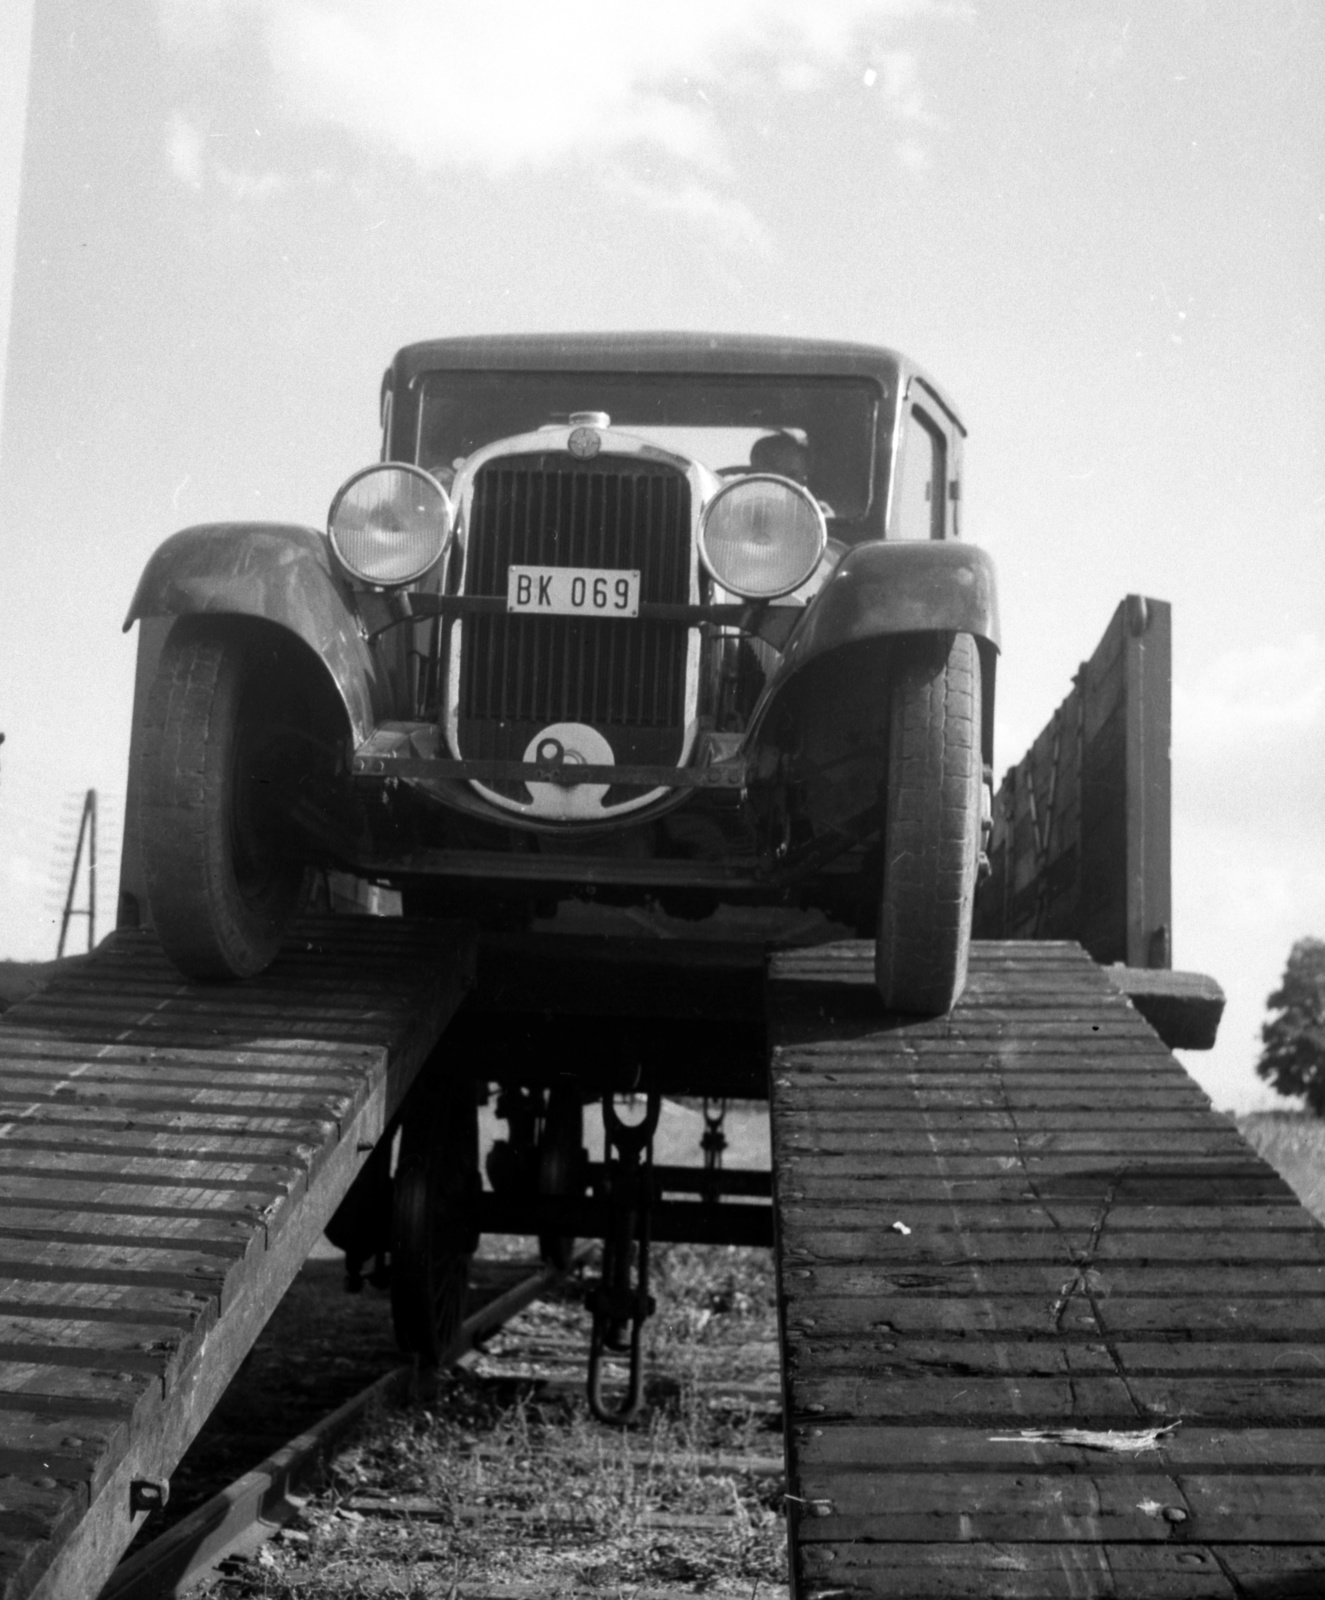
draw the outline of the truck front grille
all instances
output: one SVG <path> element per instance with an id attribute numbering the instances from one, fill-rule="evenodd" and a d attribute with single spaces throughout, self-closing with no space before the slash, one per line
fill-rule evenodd
<path id="1" fill-rule="evenodd" d="M 687 627 L 673 622 L 497 615 L 466 618 L 460 664 L 458 737 L 463 756 L 520 759 L 535 733 L 555 722 L 580 722 L 602 730 L 619 761 L 679 761 L 686 719 Z M 671 467 L 630 457 L 600 457 L 586 463 L 560 453 L 503 457 L 484 466 L 475 480 L 469 522 L 465 588 L 468 594 L 504 597 L 512 563 L 641 570 L 641 601 L 684 603 L 690 598 L 690 493 L 687 479 Z"/>

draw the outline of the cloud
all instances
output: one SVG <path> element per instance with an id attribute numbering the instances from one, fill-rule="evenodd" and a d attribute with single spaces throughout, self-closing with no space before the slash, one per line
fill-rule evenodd
<path id="1" fill-rule="evenodd" d="M 233 168 L 221 162 L 214 162 L 212 166 L 212 174 L 218 185 L 237 201 L 261 200 L 286 188 L 289 181 L 281 174 L 271 170 L 255 173 Z"/>
<path id="2" fill-rule="evenodd" d="M 1283 734 L 1302 735 L 1313 729 L 1325 736 L 1325 640 L 1313 633 L 1304 633 L 1289 641 L 1231 649 L 1203 667 L 1197 678 L 1175 686 L 1175 717 L 1185 739 L 1203 746 L 1224 748 L 1234 744 Z"/>
<path id="3" fill-rule="evenodd" d="M 224 45 L 233 34 L 238 20 L 247 12 L 258 13 L 261 0 L 158 0 L 158 12 L 165 41 L 175 50 L 200 52 L 211 51 Z"/>
<path id="4" fill-rule="evenodd" d="M 623 196 L 660 215 L 680 218 L 700 225 L 708 232 L 745 245 L 761 254 L 772 254 L 772 243 L 767 230 L 751 209 L 741 201 L 693 179 L 670 185 L 654 179 L 640 179 L 624 166 L 617 166 L 606 176 L 608 191 Z"/>
<path id="5" fill-rule="evenodd" d="M 209 156 L 206 135 L 182 112 L 176 112 L 167 123 L 165 144 L 168 166 L 173 175 L 190 188 L 201 191 L 208 182 L 213 183 L 238 202 L 262 199 L 285 188 L 288 179 L 274 171 L 250 172 Z"/>
<path id="6" fill-rule="evenodd" d="M 836 74 L 856 83 L 867 65 L 892 117 L 911 126 L 926 119 L 917 61 L 910 52 L 881 48 L 881 37 L 901 21 L 937 10 L 935 0 L 673 0 L 665 6 L 624 5 L 618 0 L 586 0 L 569 11 L 534 0 L 492 0 L 484 7 L 429 0 L 158 0 L 165 37 L 175 50 L 211 50 L 248 30 L 257 30 L 285 114 L 311 125 L 338 127 L 368 145 L 426 169 L 466 168 L 498 176 L 572 161 L 590 162 L 608 179 L 641 156 L 670 163 L 677 177 L 661 191 L 643 181 L 636 185 L 641 202 L 687 215 L 735 214 L 722 193 L 732 185 L 730 154 L 719 109 L 751 90 L 808 95 Z M 898 156 L 913 171 L 924 165 L 924 150 L 911 138 Z M 757 232 L 743 220 L 735 234 Z"/>
<path id="7" fill-rule="evenodd" d="M 1277 848 L 1299 858 L 1308 841 L 1319 837 L 1320 796 L 1325 787 L 1325 639 L 1313 632 L 1282 641 L 1230 649 L 1175 680 L 1173 696 L 1173 778 L 1176 827 L 1208 826 L 1275 843 Z"/>
<path id="8" fill-rule="evenodd" d="M 176 178 L 191 189 L 202 189 L 210 182 L 238 202 L 261 200 L 285 188 L 288 179 L 272 170 L 255 173 L 219 160 L 208 153 L 205 133 L 181 112 L 174 112 L 165 128 L 166 163 Z"/>
<path id="9" fill-rule="evenodd" d="M 929 169 L 930 159 L 927 148 L 918 140 L 907 138 L 898 141 L 895 147 L 895 155 L 898 163 L 905 171 L 915 174 L 923 173 Z"/>
<path id="10" fill-rule="evenodd" d="M 203 135 L 181 114 L 175 114 L 168 125 L 166 137 L 167 160 L 171 171 L 181 181 L 190 187 L 197 189 L 203 186 L 205 171 Z"/>
<path id="11" fill-rule="evenodd" d="M 27 890 L 46 886 L 48 875 L 40 870 L 36 862 L 28 856 L 16 853 L 10 856 L 5 864 L 3 876 L 13 886 L 22 890 Z"/>
<path id="12" fill-rule="evenodd" d="M 918 61 L 913 52 L 903 51 L 884 52 L 878 59 L 884 95 L 889 101 L 896 116 L 903 120 L 920 122 L 933 120 L 927 114 L 921 85 Z"/>

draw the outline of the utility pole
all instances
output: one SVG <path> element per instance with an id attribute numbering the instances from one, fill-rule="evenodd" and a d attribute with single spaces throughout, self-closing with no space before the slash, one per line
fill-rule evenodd
<path id="1" fill-rule="evenodd" d="M 97 792 L 94 788 L 87 791 L 84 800 L 74 857 L 63 912 L 57 950 L 57 959 L 63 956 L 71 916 L 87 916 L 87 948 L 90 952 L 95 946 L 96 894 L 97 859 L 96 852 L 97 828 Z M 76 911 L 73 903 L 86 838 L 88 849 L 88 895 L 86 909 Z"/>

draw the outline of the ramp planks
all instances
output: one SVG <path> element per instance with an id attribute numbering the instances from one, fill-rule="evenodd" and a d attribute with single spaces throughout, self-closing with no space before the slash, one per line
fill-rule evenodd
<path id="1" fill-rule="evenodd" d="M 1325 1594 L 1325 1232 L 1209 1102 L 1105 974 L 1073 944 L 977 944 L 967 992 L 950 1018 L 911 1023 L 879 1012 L 867 944 L 833 946 L 775 956 L 770 984 L 772 1109 L 793 1571 L 799 1595 L 1136 1600 Z"/>
<path id="2" fill-rule="evenodd" d="M 472 982 L 474 958 L 469 933 L 453 925 L 327 916 L 305 921 L 269 973 L 240 985 L 204 985 L 183 981 L 147 935 L 119 932 L 88 961 L 7 1013 L 0 1025 L 0 1597 L 96 1596 L 142 1517 L 253 1342 Z"/>

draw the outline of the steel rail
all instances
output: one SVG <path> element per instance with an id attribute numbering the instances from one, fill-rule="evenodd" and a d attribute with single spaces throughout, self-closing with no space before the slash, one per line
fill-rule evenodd
<path id="1" fill-rule="evenodd" d="M 394 1403 L 412 1394 L 420 1380 L 415 1366 L 406 1363 L 385 1374 L 262 1461 L 120 1564 L 100 1595 L 100 1600 L 157 1600 L 182 1593 L 230 1553 L 257 1548 L 299 1512 L 297 1489 L 375 1406 Z M 442 1359 L 443 1367 L 456 1363 L 484 1339 L 564 1278 L 564 1272 L 545 1265 L 481 1306 L 462 1323 L 459 1334 Z M 577 1249 L 574 1260 L 580 1260 L 591 1247 L 587 1242 Z"/>

